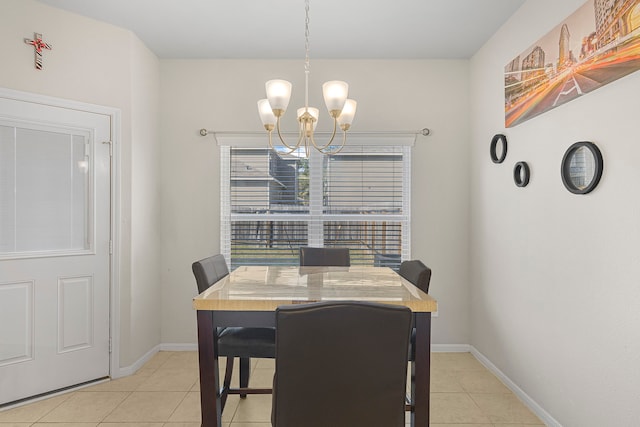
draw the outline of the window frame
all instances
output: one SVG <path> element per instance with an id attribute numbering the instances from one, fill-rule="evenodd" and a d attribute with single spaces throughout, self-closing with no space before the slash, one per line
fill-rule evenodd
<path id="1" fill-rule="evenodd" d="M 402 155 L 402 212 L 398 214 L 375 214 L 363 216 L 362 214 L 325 214 L 322 197 L 323 191 L 323 155 L 314 151 L 309 156 L 310 175 L 309 180 L 309 213 L 231 213 L 231 148 L 265 148 L 264 136 L 235 134 L 216 137 L 220 150 L 220 251 L 227 261 L 228 265 L 232 266 L 231 251 L 232 223 L 236 221 L 302 221 L 308 224 L 307 246 L 324 247 L 324 224 L 338 221 L 343 222 L 383 221 L 401 224 L 400 246 L 401 260 L 411 259 L 411 167 L 412 147 L 415 141 L 415 135 L 408 136 L 404 134 L 379 136 L 373 135 L 363 135 L 349 138 L 348 144 L 352 145 L 369 146 L 375 151 L 391 146 L 398 147 Z"/>

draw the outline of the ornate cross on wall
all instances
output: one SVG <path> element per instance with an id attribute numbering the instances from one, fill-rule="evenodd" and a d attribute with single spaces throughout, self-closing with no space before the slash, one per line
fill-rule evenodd
<path id="1" fill-rule="evenodd" d="M 25 38 L 24 41 L 27 44 L 34 46 L 35 54 L 35 69 L 41 70 L 43 66 L 42 63 L 42 50 L 44 49 L 51 50 L 52 48 L 51 44 L 45 43 L 42 39 L 42 34 L 34 33 L 34 39 L 32 40 Z"/>

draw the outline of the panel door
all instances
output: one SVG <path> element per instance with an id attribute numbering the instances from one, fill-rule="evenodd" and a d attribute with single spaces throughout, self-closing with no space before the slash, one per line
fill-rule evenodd
<path id="1" fill-rule="evenodd" d="M 0 404 L 6 403 L 109 376 L 110 250 L 110 179 L 111 170 L 110 147 L 111 116 L 0 97 Z"/>

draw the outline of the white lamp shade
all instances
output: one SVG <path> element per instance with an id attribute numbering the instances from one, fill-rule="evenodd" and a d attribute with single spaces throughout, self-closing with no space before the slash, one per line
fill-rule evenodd
<path id="1" fill-rule="evenodd" d="M 348 83 L 341 81 L 328 81 L 323 84 L 323 94 L 326 106 L 329 112 L 337 110 L 340 111 L 343 107 L 348 96 Z"/>
<path id="2" fill-rule="evenodd" d="M 351 99 L 347 99 L 345 103 L 341 113 L 337 120 L 340 125 L 346 124 L 350 126 L 353 121 L 356 112 L 357 102 Z"/>
<path id="3" fill-rule="evenodd" d="M 286 110 L 290 99 L 292 89 L 292 85 L 290 82 L 283 80 L 270 80 L 265 83 L 267 98 L 270 105 L 273 110 Z"/>
<path id="4" fill-rule="evenodd" d="M 313 123 L 313 129 L 315 132 L 315 129 L 318 123 L 319 117 L 319 111 L 317 108 L 309 107 L 308 106 L 308 110 L 309 114 L 316 120 Z M 300 118 L 304 113 L 306 109 L 306 108 L 302 107 L 304 108 L 299 108 L 297 111 L 297 117 Z"/>
<path id="5" fill-rule="evenodd" d="M 276 118 L 272 110 L 268 99 L 262 99 L 257 102 L 260 118 L 264 126 L 271 125 L 276 125 Z"/>

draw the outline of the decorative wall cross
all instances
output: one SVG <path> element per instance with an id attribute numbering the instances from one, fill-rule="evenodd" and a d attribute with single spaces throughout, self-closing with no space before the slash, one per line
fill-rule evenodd
<path id="1" fill-rule="evenodd" d="M 34 33 L 34 39 L 32 40 L 25 38 L 24 41 L 25 43 L 33 46 L 35 53 L 35 68 L 39 70 L 43 69 L 42 58 L 42 53 L 43 49 L 51 50 L 52 48 L 51 44 L 45 43 L 42 39 L 42 34 Z"/>

